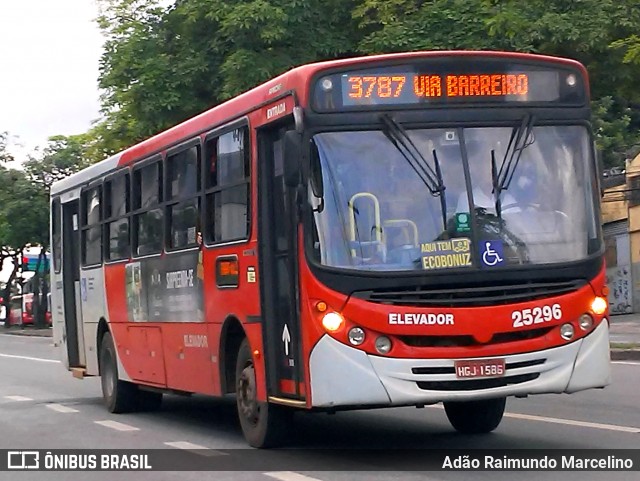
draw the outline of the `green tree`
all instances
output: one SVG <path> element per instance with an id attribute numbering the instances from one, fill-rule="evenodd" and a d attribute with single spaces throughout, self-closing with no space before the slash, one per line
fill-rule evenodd
<path id="1" fill-rule="evenodd" d="M 605 163 L 609 166 L 622 164 L 629 153 L 629 148 L 640 141 L 640 93 L 636 86 L 636 80 L 640 75 L 640 38 L 637 34 L 637 27 L 640 23 L 640 6 L 636 0 L 583 0 L 568 2 L 564 0 L 364 0 L 354 12 L 365 35 L 358 47 L 364 54 L 388 51 L 432 49 L 508 50 L 561 56 L 576 59 L 585 64 L 590 74 L 596 139 L 604 154 Z"/>
<path id="2" fill-rule="evenodd" d="M 48 193 L 52 184 L 88 166 L 100 158 L 91 159 L 87 153 L 89 149 L 89 134 L 68 136 L 54 136 L 49 138 L 47 144 L 42 151 L 37 151 L 29 157 L 27 161 L 23 163 L 26 174 L 31 181 L 40 186 Z"/>
<path id="3" fill-rule="evenodd" d="M 13 257 L 14 268 L 7 283 L 3 297 L 6 303 L 11 295 L 11 285 L 16 278 L 23 251 L 27 246 L 34 245 L 47 246 L 49 234 L 49 219 L 48 196 L 43 188 L 30 180 L 23 171 L 0 167 L 0 246 Z M 5 303 L 8 313 L 9 306 Z"/>
<path id="4" fill-rule="evenodd" d="M 640 6 L 636 0 L 583 0 L 576 2 L 568 2 L 560 0 L 537 0 L 531 1 L 513 0 L 506 2 L 495 2 L 496 15 L 489 25 L 490 33 L 497 36 L 504 35 L 514 39 L 514 47 L 520 50 L 571 57 L 583 63 L 589 71 L 592 91 L 595 133 L 598 144 L 603 153 L 606 166 L 621 165 L 633 151 L 632 147 L 640 141 L 640 93 L 636 87 L 636 80 L 640 75 L 640 44 L 636 33 L 640 20 Z"/>
<path id="5" fill-rule="evenodd" d="M 104 120 L 91 130 L 95 156 L 110 155 L 246 90 L 294 66 L 311 61 L 362 54 L 417 50 L 466 49 L 506 50 L 565 56 L 583 62 L 590 72 L 596 137 L 608 165 L 620 164 L 640 138 L 640 92 L 636 87 L 636 80 L 640 75 L 640 36 L 636 31 L 640 21 L 640 7 L 636 0 L 380 0 L 179 0 L 166 9 L 156 0 L 99 0 L 102 9 L 99 21 L 107 40 L 101 62 L 100 85 L 104 92 L 103 107 Z"/>
<path id="6" fill-rule="evenodd" d="M 0 163 L 10 162 L 14 160 L 12 155 L 7 149 L 9 136 L 8 132 L 0 132 Z"/>
<path id="7" fill-rule="evenodd" d="M 101 62 L 100 87 L 104 90 L 103 103 L 104 122 L 97 128 L 102 142 L 110 152 L 121 149 L 190 117 L 297 65 L 315 60 L 345 56 L 354 53 L 358 32 L 350 13 L 356 2 L 352 0 L 183 0 L 166 9 L 159 7 L 157 1 L 117 0 L 101 0 L 100 25 L 107 40 Z"/>
<path id="8" fill-rule="evenodd" d="M 354 17 L 358 20 L 363 36 L 358 45 L 358 50 L 363 54 L 422 50 L 469 49 L 473 50 L 488 49 L 513 49 L 509 38 L 492 38 L 487 35 L 487 26 L 494 14 L 487 2 L 480 0 L 433 0 L 429 1 L 415 0 L 364 0 L 354 9 Z"/>

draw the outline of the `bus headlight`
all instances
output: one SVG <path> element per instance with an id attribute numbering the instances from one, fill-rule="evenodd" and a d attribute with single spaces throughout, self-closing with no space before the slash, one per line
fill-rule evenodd
<path id="1" fill-rule="evenodd" d="M 579 326 L 583 331 L 587 331 L 590 330 L 593 325 L 593 318 L 588 314 L 583 314 L 579 319 Z"/>
<path id="2" fill-rule="evenodd" d="M 375 343 L 375 347 L 377 351 L 381 354 L 387 354 L 390 350 L 392 346 L 391 340 L 388 337 L 384 336 L 380 336 L 376 339 Z"/>
<path id="3" fill-rule="evenodd" d="M 566 340 L 570 340 L 573 338 L 574 334 L 574 328 L 572 324 L 568 323 L 561 325 L 560 332 L 560 334 L 562 338 Z"/>
<path id="4" fill-rule="evenodd" d="M 348 334 L 348 338 L 350 343 L 355 346 L 359 346 L 364 342 L 365 338 L 365 333 L 363 329 L 359 327 L 354 327 L 349 330 Z"/>
<path id="5" fill-rule="evenodd" d="M 593 313 L 597 315 L 601 315 L 605 313 L 608 306 L 608 304 L 607 300 L 602 297 L 596 297 L 593 301 L 591 305 L 591 309 Z"/>
<path id="6" fill-rule="evenodd" d="M 322 324 L 325 329 L 329 332 L 334 332 L 340 329 L 343 325 L 344 321 L 343 317 L 339 314 L 335 312 L 327 312 L 322 319 Z"/>

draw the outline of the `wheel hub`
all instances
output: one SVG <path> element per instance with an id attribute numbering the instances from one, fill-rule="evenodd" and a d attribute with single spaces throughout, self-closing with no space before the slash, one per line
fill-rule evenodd
<path id="1" fill-rule="evenodd" d="M 113 395 L 115 388 L 115 381 L 116 383 L 114 372 L 111 366 L 110 362 L 107 362 L 105 366 L 103 366 L 103 374 L 102 374 L 104 390 L 107 397 L 111 397 Z"/>
<path id="2" fill-rule="evenodd" d="M 259 406 L 257 401 L 255 377 L 255 371 L 252 365 L 251 365 L 244 368 L 238 382 L 238 387 L 237 391 L 239 410 L 243 417 L 254 424 L 257 423 L 259 415 Z"/>

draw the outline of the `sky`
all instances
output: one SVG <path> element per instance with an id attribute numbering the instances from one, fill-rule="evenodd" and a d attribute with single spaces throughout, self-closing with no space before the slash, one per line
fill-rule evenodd
<path id="1" fill-rule="evenodd" d="M 98 12 L 95 0 L 0 0 L 0 132 L 8 131 L 11 137 L 9 150 L 18 160 L 22 160 L 37 146 L 44 146 L 48 137 L 55 135 L 70 135 L 84 133 L 91 127 L 91 123 L 99 118 L 99 91 L 97 83 L 100 57 L 104 40 L 94 20 Z"/>

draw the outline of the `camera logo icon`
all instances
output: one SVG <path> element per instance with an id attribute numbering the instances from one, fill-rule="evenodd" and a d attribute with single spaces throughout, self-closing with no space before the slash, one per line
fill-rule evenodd
<path id="1" fill-rule="evenodd" d="M 10 470 L 24 470 L 39 469 L 39 461 L 40 453 L 37 451 L 8 451 L 7 456 L 7 468 Z"/>

